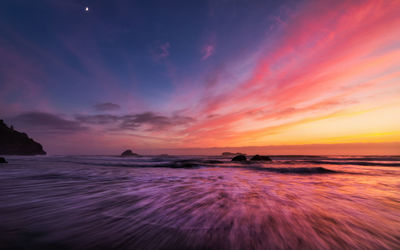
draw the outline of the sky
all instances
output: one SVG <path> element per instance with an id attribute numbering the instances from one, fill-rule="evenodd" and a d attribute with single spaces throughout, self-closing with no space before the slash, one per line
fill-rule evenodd
<path id="1" fill-rule="evenodd" d="M 218 153 L 216 149 L 248 150 L 253 147 L 278 153 L 317 154 L 330 147 L 329 153 L 400 154 L 400 0 L 310 1 L 219 0 L 207 1 L 60 0 L 1 0 L 0 5 L 0 118 L 39 141 L 49 154 L 116 154 L 127 148 L 143 153 L 184 152 Z"/>

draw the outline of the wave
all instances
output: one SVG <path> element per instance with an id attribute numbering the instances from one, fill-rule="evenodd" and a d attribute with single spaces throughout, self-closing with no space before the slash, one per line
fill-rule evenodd
<path id="1" fill-rule="evenodd" d="M 327 156 L 307 155 L 271 155 L 270 157 L 274 160 L 320 160 L 341 161 L 400 161 L 400 156 L 395 155 L 381 156 Z"/>
<path id="2" fill-rule="evenodd" d="M 387 163 L 375 162 L 357 161 L 320 161 L 315 160 L 311 161 L 303 161 L 303 162 L 315 164 L 322 164 L 341 165 L 351 165 L 370 166 L 379 166 L 396 167 L 400 166 L 400 163 Z"/>
<path id="3" fill-rule="evenodd" d="M 205 159 L 194 158 L 190 159 L 184 159 L 180 160 L 166 161 L 166 159 L 158 159 L 160 160 L 165 160 L 156 162 L 152 160 L 148 161 L 140 161 L 142 162 L 134 161 L 104 161 L 100 162 L 92 161 L 72 161 L 70 160 L 62 162 L 69 163 L 98 166 L 115 167 L 144 168 L 163 168 L 186 169 L 195 169 L 205 167 L 239 168 L 249 170 L 264 171 L 287 174 L 317 174 L 336 173 L 340 173 L 340 172 L 325 168 L 321 167 L 270 167 L 260 166 L 257 162 L 257 164 L 250 162 L 245 162 L 241 164 L 233 164 L 229 161 L 223 161 L 211 159 Z"/>
<path id="4" fill-rule="evenodd" d="M 86 165 L 113 167 L 133 167 L 142 168 L 146 167 L 159 168 L 198 168 L 204 166 L 206 166 L 217 163 L 216 162 L 210 161 L 186 160 L 166 161 L 129 161 L 105 161 L 99 162 L 83 161 L 65 160 L 64 163 L 70 163 Z M 219 164 L 223 162 L 218 162 Z"/>
<path id="5" fill-rule="evenodd" d="M 337 171 L 321 167 L 282 167 L 247 167 L 246 169 L 261 171 L 265 171 L 278 173 L 289 174 L 326 174 L 341 173 L 345 173 L 343 172 Z"/>
<path id="6" fill-rule="evenodd" d="M 100 166 L 115 167 L 143 168 L 168 168 L 195 169 L 205 167 L 214 167 L 235 168 L 239 168 L 248 170 L 261 171 L 265 171 L 284 174 L 321 174 L 344 173 L 342 172 L 333 170 L 321 167 L 264 167 L 257 165 L 242 164 L 238 165 L 231 165 L 231 163 L 223 164 L 227 162 L 220 161 L 208 160 L 181 160 L 177 161 L 155 163 L 153 162 L 145 164 L 145 161 L 141 164 L 113 163 L 107 163 L 77 162 L 73 162 L 79 164 Z"/>
<path id="7" fill-rule="evenodd" d="M 323 159 L 321 160 L 341 161 L 393 161 L 397 162 L 400 161 L 400 156 L 341 156 L 343 157 L 335 156 L 331 156 L 327 157 L 321 157 L 319 160 Z M 314 159 L 310 159 L 310 160 L 314 160 L 315 158 Z"/>

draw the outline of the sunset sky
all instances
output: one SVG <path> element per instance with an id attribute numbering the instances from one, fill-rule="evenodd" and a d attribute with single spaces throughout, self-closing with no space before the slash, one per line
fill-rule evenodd
<path id="1" fill-rule="evenodd" d="M 140 152 L 161 152 L 165 149 L 177 149 L 174 153 L 187 152 L 184 148 L 214 148 L 268 146 L 279 150 L 273 153 L 287 153 L 290 147 L 290 153 L 321 153 L 321 145 L 331 145 L 333 150 L 344 154 L 336 144 L 353 145 L 348 153 L 357 153 L 358 143 L 381 149 L 377 154 L 383 154 L 387 145 L 389 154 L 395 153 L 400 141 L 400 0 L 345 1 L 281 1 L 247 0 L 181 1 L 41 0 L 2 0 L 0 4 L 0 118 L 39 141 L 50 154 L 113 154 L 127 148 Z M 298 145 L 313 144 L 306 151 Z"/>

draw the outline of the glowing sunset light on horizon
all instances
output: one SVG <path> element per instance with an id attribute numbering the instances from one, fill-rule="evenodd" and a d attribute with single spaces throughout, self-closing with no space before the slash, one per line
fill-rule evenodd
<path id="1" fill-rule="evenodd" d="M 165 6 L 165 13 L 154 13 L 147 4 L 101 1 L 92 3 L 95 12 L 82 18 L 71 3 L 41 3 L 53 7 L 51 12 L 45 13 L 39 22 L 48 27 L 42 31 L 43 41 L 30 31 L 29 20 L 0 15 L 0 25 L 6 27 L 4 37 L 0 39 L 0 61 L 2 65 L 0 88 L 0 118 L 31 135 L 43 143 L 50 153 L 98 153 L 117 152 L 126 147 L 142 150 L 177 148 L 245 147 L 250 146 L 356 143 L 400 143 L 400 8 L 400 1 L 374 1 L 315 1 L 271 3 L 260 3 L 242 8 L 231 3 L 196 4 L 177 7 Z M 182 8 L 197 10 L 192 16 L 186 15 Z M 7 8 L 30 8 L 14 3 Z M 68 24 L 62 20 L 70 15 Z"/>

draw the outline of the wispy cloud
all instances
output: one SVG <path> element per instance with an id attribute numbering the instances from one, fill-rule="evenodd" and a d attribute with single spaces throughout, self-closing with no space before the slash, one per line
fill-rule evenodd
<path id="1" fill-rule="evenodd" d="M 27 129 L 30 131 L 41 133 L 73 133 L 87 130 L 89 128 L 80 124 L 82 123 L 72 120 L 66 119 L 58 115 L 49 113 L 41 112 L 27 112 L 16 116 L 8 118 L 7 120 L 18 128 Z"/>
<path id="2" fill-rule="evenodd" d="M 106 103 L 99 103 L 94 105 L 93 108 L 97 111 L 113 111 L 121 109 L 121 107 L 120 105 L 108 102 L 104 102 Z"/>
<path id="3" fill-rule="evenodd" d="M 169 57 L 170 53 L 170 51 L 169 51 L 171 46 L 169 42 L 163 42 L 165 43 L 158 44 L 152 48 L 150 52 L 152 57 L 154 61 L 158 62 Z"/>
<path id="4" fill-rule="evenodd" d="M 100 125 L 109 124 L 117 122 L 120 118 L 121 117 L 109 114 L 100 114 L 96 115 L 76 115 L 75 118 L 78 121 L 82 123 L 89 124 L 96 124 Z"/>
<path id="5" fill-rule="evenodd" d="M 203 46 L 202 53 L 202 60 L 205 60 L 214 54 L 215 50 L 215 45 L 211 44 L 209 44 L 204 47 Z"/>
<path id="6" fill-rule="evenodd" d="M 126 115 L 122 117 L 122 121 L 121 128 L 124 129 L 130 129 L 134 130 L 143 125 L 149 125 L 148 130 L 163 130 L 171 127 L 183 125 L 187 125 L 195 121 L 193 118 L 189 117 L 176 115 L 168 117 L 161 115 L 157 115 L 151 112 L 145 112 L 145 113 L 130 115 Z"/>
<path id="7" fill-rule="evenodd" d="M 195 119 L 191 117 L 175 114 L 171 116 L 167 116 L 153 113 L 154 112 L 145 112 L 143 113 L 120 115 L 100 114 L 102 115 L 76 115 L 76 120 L 82 123 L 96 125 L 112 125 L 112 130 L 136 130 L 134 131 L 142 130 L 146 131 L 163 130 L 170 129 L 175 127 L 184 125 L 186 126 L 195 121 Z"/>

